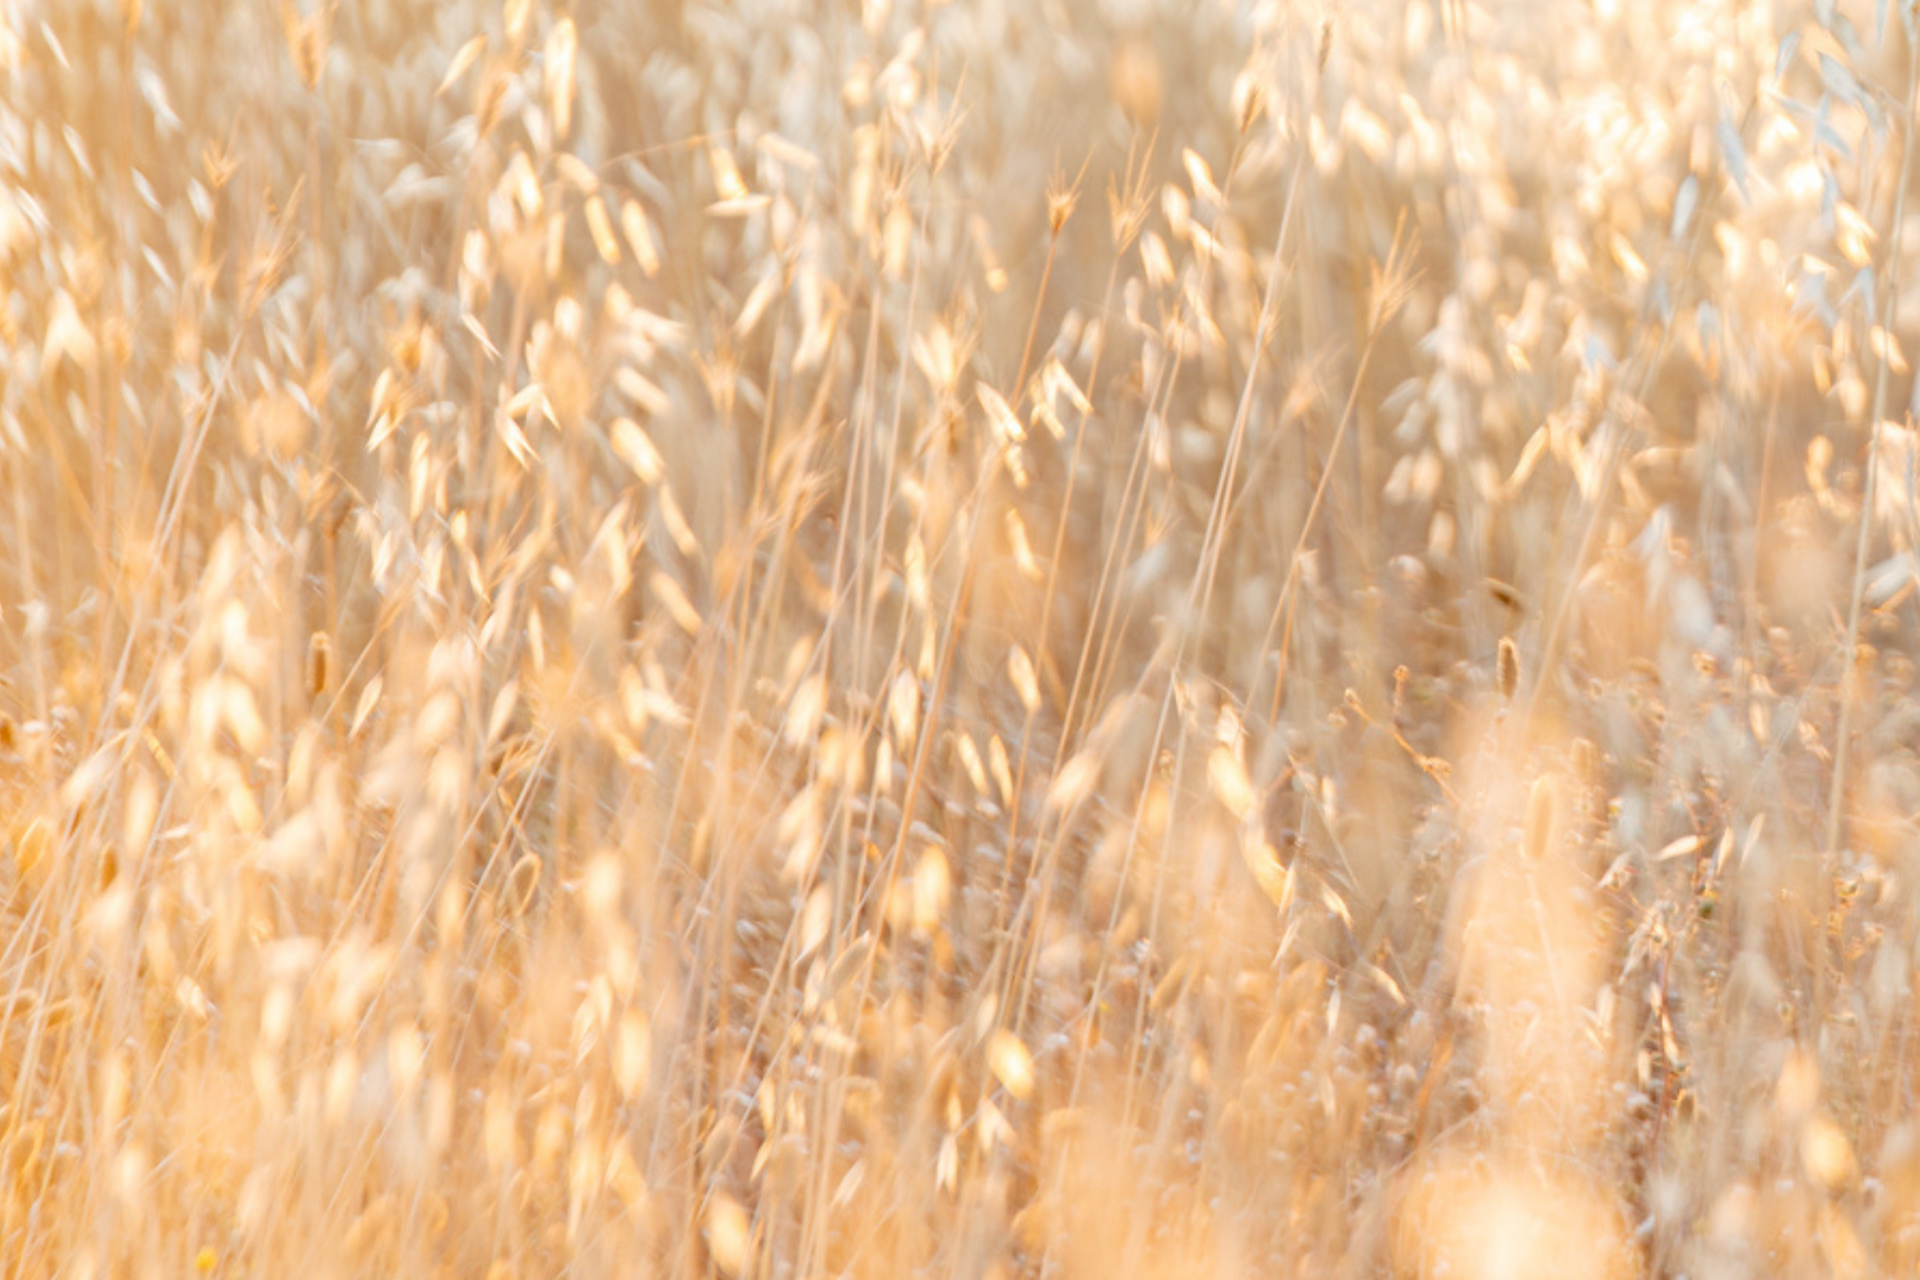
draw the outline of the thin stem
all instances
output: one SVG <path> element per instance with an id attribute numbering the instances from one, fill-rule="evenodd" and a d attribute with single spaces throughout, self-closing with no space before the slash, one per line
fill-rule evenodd
<path id="1" fill-rule="evenodd" d="M 1847 626 L 1841 653 L 1840 712 L 1834 748 L 1834 766 L 1829 795 L 1823 856 L 1838 855 L 1844 808 L 1855 697 L 1851 687 L 1857 649 L 1866 562 L 1878 477 L 1882 422 L 1888 391 L 1890 357 L 1884 345 L 1879 353 L 1870 424 L 1870 442 L 1857 532 Z M 1891 342 L 1897 321 L 1900 287 L 1900 253 L 1906 200 L 1914 149 L 1914 123 L 1910 118 L 1904 139 L 1886 260 L 1885 304 L 1881 329 L 1886 342 Z M 1825 982 L 1825 943 L 1831 892 L 1828 876 L 1822 874 L 1816 894 L 1821 945 L 1814 976 L 1814 1009 L 1821 1008 Z M 1920 84 L 1920 41 L 1910 41 L 1909 68 L 1906 98 L 1910 111 L 1916 86 Z"/>

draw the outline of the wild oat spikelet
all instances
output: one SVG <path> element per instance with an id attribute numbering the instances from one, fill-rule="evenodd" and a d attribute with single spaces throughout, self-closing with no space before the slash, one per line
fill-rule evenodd
<path id="1" fill-rule="evenodd" d="M 504 896 L 507 913 L 516 918 L 524 915 L 532 908 L 538 888 L 541 869 L 541 860 L 537 854 L 529 853 L 520 858 L 509 872 Z"/>
<path id="2" fill-rule="evenodd" d="M 285 5 L 282 15 L 288 49 L 301 82 L 310 92 L 316 89 L 323 69 L 330 35 L 331 10 L 322 10 L 304 17 L 291 5 Z"/>
<path id="3" fill-rule="evenodd" d="M 1517 689 L 1520 671 L 1517 644 L 1511 636 L 1504 636 L 1499 643 L 1497 669 L 1499 686 L 1503 699 L 1511 701 Z"/>
<path id="4" fill-rule="evenodd" d="M 1586 738 L 1580 737 L 1575 739 L 1572 745 L 1572 770 L 1574 777 L 1584 783 L 1591 782 L 1598 763 L 1598 752 L 1593 742 Z"/>
<path id="5" fill-rule="evenodd" d="M 1070 218 L 1076 204 L 1078 196 L 1077 189 L 1066 187 L 1050 185 L 1046 198 L 1050 234 L 1057 236 Z"/>
<path id="6" fill-rule="evenodd" d="M 1266 94 L 1258 79 L 1244 71 L 1236 80 L 1233 91 L 1239 132 L 1245 135 L 1267 110 Z"/>
<path id="7" fill-rule="evenodd" d="M 326 631 L 316 631 L 311 634 L 307 652 L 305 673 L 307 690 L 310 697 L 319 697 L 328 687 L 331 671 L 332 644 Z"/>
<path id="8" fill-rule="evenodd" d="M 1163 97 L 1163 82 L 1159 55 L 1149 40 L 1136 34 L 1123 40 L 1113 53 L 1110 71 L 1111 92 L 1115 101 L 1130 124 L 1137 129 L 1149 129 L 1159 120 Z"/>
<path id="9" fill-rule="evenodd" d="M 1548 772 L 1535 779 L 1529 795 L 1525 823 L 1524 848 L 1527 859 L 1535 861 L 1543 859 L 1557 847 L 1564 824 L 1565 792 L 1559 773 Z"/>

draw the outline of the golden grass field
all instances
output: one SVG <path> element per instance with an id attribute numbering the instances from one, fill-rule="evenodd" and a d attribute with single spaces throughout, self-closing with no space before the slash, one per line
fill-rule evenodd
<path id="1" fill-rule="evenodd" d="M 0 1273 L 10 1277 L 1088 1277 L 1864 1277 L 1919 1270 L 1920 456 L 1914 433 L 1916 16 L 1908 0 L 1241 0 L 337 0 L 0 0 Z"/>

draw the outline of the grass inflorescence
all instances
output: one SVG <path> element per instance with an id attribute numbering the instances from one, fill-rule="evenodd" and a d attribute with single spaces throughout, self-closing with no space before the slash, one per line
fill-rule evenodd
<path id="1" fill-rule="evenodd" d="M 1920 1139 L 1911 1051 L 1920 880 L 1920 516 L 1912 410 L 1914 10 L 1908 3 L 867 1 L 347 0 L 245 4 L 0 0 L 0 1255 L 9 1276 L 872 1277 L 1894 1275 L 1920 1264 Z"/>

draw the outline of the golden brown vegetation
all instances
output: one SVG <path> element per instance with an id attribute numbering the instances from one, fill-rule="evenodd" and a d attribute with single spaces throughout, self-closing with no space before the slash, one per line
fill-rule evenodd
<path id="1" fill-rule="evenodd" d="M 1920 1255 L 1913 964 L 1920 941 L 1920 526 L 1911 417 L 1914 23 L 1911 5 L 1428 0 L 1217 4 L 1166 1 L 368 0 L 231 4 L 2 0 L 0 37 L 0 1260 L 17 1276 L 1532 1276 L 1912 1274 Z"/>

